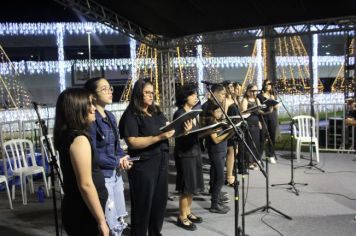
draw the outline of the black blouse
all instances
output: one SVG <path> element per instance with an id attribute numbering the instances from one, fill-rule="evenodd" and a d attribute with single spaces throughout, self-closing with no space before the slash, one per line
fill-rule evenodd
<path id="1" fill-rule="evenodd" d="M 175 139 L 175 154 L 179 157 L 195 157 L 199 155 L 200 155 L 200 147 L 199 140 L 196 134 L 190 134 L 192 135 L 183 136 L 176 138 Z M 179 108 L 174 114 L 173 119 L 174 119 L 180 116 L 186 112 L 183 108 Z M 193 128 L 191 129 L 195 129 L 198 128 L 198 124 L 194 125 L 193 123 Z"/>
<path id="2" fill-rule="evenodd" d="M 120 120 L 119 126 L 120 136 L 121 138 L 136 137 L 142 137 L 155 136 L 160 133 L 160 128 L 166 125 L 167 120 L 164 116 L 162 112 L 155 112 L 150 116 L 142 114 L 137 114 L 129 108 L 127 108 L 122 116 Z M 130 156 L 139 156 L 143 159 L 152 156 L 159 155 L 163 151 L 169 151 L 168 140 L 164 140 L 153 144 L 145 148 L 141 149 L 136 149 L 128 148 L 128 152 Z"/>

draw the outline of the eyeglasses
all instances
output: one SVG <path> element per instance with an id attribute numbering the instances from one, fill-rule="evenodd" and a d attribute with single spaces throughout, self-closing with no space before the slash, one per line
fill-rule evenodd
<path id="1" fill-rule="evenodd" d="M 101 89 L 97 91 L 99 92 L 103 92 L 101 93 L 108 94 L 113 93 L 114 89 L 113 86 L 109 86 L 111 87 L 104 87 Z"/>
<path id="2" fill-rule="evenodd" d="M 258 90 L 248 90 L 253 93 L 259 92 L 258 91 Z"/>
<path id="3" fill-rule="evenodd" d="M 272 85 L 272 83 L 267 83 L 267 85 Z"/>
<path id="4" fill-rule="evenodd" d="M 150 96 L 149 95 L 153 96 L 156 94 L 153 92 L 149 91 L 145 91 L 142 93 L 146 96 Z"/>

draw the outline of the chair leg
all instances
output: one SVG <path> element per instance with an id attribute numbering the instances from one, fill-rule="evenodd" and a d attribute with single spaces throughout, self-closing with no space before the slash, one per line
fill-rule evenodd
<path id="1" fill-rule="evenodd" d="M 316 141 L 315 144 L 316 160 L 319 164 L 320 159 L 319 158 L 319 150 L 318 141 Z"/>
<path id="2" fill-rule="evenodd" d="M 300 162 L 301 148 L 301 143 L 298 139 L 296 146 L 296 157 L 298 164 Z"/>
<path id="3" fill-rule="evenodd" d="M 42 171 L 43 179 L 46 191 L 46 196 L 49 197 L 49 191 L 47 181 L 46 175 L 43 169 Z"/>
<path id="4" fill-rule="evenodd" d="M 13 182 L 12 187 L 12 198 L 14 201 L 15 197 L 15 185 Z"/>
<path id="5" fill-rule="evenodd" d="M 34 194 L 34 186 L 33 179 L 33 175 L 30 176 L 30 182 L 29 180 L 30 184 L 30 188 L 31 194 Z"/>
<path id="6" fill-rule="evenodd" d="M 23 205 L 27 205 L 27 197 L 26 176 L 23 176 L 21 173 L 20 178 L 21 193 L 22 195 Z M 24 180 L 26 181 L 23 181 Z"/>
<path id="7" fill-rule="evenodd" d="M 6 188 L 9 202 L 10 208 L 11 209 L 13 209 L 12 200 L 11 201 L 11 196 L 9 188 L 8 183 L 9 182 L 5 181 Z"/>
<path id="8" fill-rule="evenodd" d="M 52 188 L 51 183 L 51 176 L 48 176 L 47 182 L 48 188 L 48 190 L 51 190 L 51 186 Z"/>

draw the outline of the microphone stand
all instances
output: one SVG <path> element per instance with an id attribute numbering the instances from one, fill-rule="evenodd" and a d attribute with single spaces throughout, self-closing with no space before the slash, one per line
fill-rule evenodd
<path id="1" fill-rule="evenodd" d="M 310 139 L 310 160 L 308 164 L 307 165 L 303 165 L 301 166 L 295 167 L 295 169 L 300 168 L 307 167 L 305 168 L 313 169 L 313 168 L 320 171 L 324 173 L 326 171 L 316 166 L 318 164 L 314 164 L 313 161 L 313 149 L 312 145 L 313 137 L 313 133 L 312 120 L 310 120 Z M 311 116 L 314 117 L 314 101 L 312 97 L 310 98 L 311 102 Z M 315 123 L 314 125 L 316 125 Z"/>
<path id="2" fill-rule="evenodd" d="M 277 184 L 273 184 L 271 185 L 272 187 L 286 185 L 290 185 L 291 187 L 287 189 L 290 189 L 293 193 L 293 189 L 296 195 L 299 196 L 299 191 L 296 187 L 296 185 L 308 186 L 307 185 L 309 184 L 305 183 L 298 183 L 294 182 L 294 160 L 293 162 L 294 154 L 294 144 L 293 146 L 294 140 L 294 133 L 295 121 L 292 117 L 288 110 L 283 102 L 283 101 L 277 93 L 277 95 L 282 105 L 291 121 L 290 124 L 290 148 L 291 154 L 290 158 L 291 162 L 291 178 L 290 182 L 286 183 Z"/>
<path id="3" fill-rule="evenodd" d="M 266 204 L 263 206 L 257 208 L 245 213 L 245 215 L 247 215 L 251 214 L 260 210 L 263 212 L 266 211 L 268 214 L 270 209 L 278 213 L 286 218 L 290 220 L 292 220 L 293 219 L 289 216 L 276 209 L 269 204 L 271 204 L 269 200 L 269 168 L 268 159 L 266 158 L 266 200 Z M 273 144 L 271 139 L 269 133 L 265 120 L 262 114 L 260 114 L 260 119 L 261 117 L 262 124 L 265 129 L 267 133 L 267 136 L 271 146 L 272 146 L 274 154 L 275 154 Z M 265 143 L 263 142 L 264 143 L 260 145 L 262 145 Z"/>
<path id="4" fill-rule="evenodd" d="M 60 182 L 60 185 L 63 186 L 63 183 L 61 177 L 59 173 L 59 166 L 58 166 L 56 158 L 54 154 L 54 150 L 52 150 L 48 137 L 48 130 L 46 126 L 44 121 L 41 118 L 38 108 L 38 104 L 35 102 L 33 102 L 34 109 L 36 112 L 38 119 L 40 127 L 45 138 L 45 143 L 49 152 L 50 156 L 50 160 L 49 164 L 50 166 L 51 186 L 53 205 L 55 224 L 56 236 L 59 236 L 58 211 L 57 213 L 57 209 L 56 193 L 55 184 L 55 176 L 54 172 L 55 170 L 57 174 Z"/>
<path id="5" fill-rule="evenodd" d="M 206 83 L 206 87 L 211 96 L 216 103 L 219 107 L 225 116 L 228 123 L 232 126 L 235 133 L 239 139 L 244 145 L 244 148 L 247 148 L 248 151 L 259 167 L 260 170 L 265 177 L 267 176 L 266 173 L 259 162 L 258 161 L 253 152 L 246 142 L 243 138 L 241 130 L 238 130 L 238 128 L 227 114 L 225 110 L 221 104 L 211 90 L 210 86 L 211 84 Z M 238 226 L 239 225 L 235 225 L 235 236 L 239 236 L 240 235 L 245 236 L 245 227 L 244 214 L 241 215 L 243 216 L 242 220 L 242 233 L 240 230 Z M 238 223 L 238 216 L 236 213 L 238 213 L 238 201 L 239 197 L 235 197 L 235 211 L 237 207 L 237 211 L 235 212 L 235 224 Z M 242 204 L 243 208 L 243 214 L 244 212 L 244 201 Z M 244 185 L 244 178 L 242 178 L 242 182 Z M 244 192 L 242 194 L 243 198 L 243 202 L 244 200 Z M 235 189 L 235 193 L 239 191 Z M 237 175 L 236 172 L 235 170 L 235 175 Z M 241 189 L 244 191 L 244 188 Z M 242 118 L 241 114 L 240 115 Z"/>

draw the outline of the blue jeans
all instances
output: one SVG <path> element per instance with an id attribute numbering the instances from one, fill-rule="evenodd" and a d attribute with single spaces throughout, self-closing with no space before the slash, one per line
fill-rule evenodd
<path id="1" fill-rule="evenodd" d="M 113 174 L 110 178 L 105 178 L 105 184 L 108 191 L 108 198 L 105 209 L 105 213 L 106 219 L 110 229 L 110 236 L 121 236 L 123 230 L 127 227 L 127 223 L 125 223 L 124 218 L 127 214 L 126 207 L 125 208 L 124 190 L 123 181 L 121 175 L 117 175 L 115 170 Z"/>

